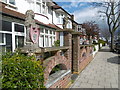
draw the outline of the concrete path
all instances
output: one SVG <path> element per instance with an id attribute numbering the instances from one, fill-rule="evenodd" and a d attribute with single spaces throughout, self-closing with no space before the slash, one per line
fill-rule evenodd
<path id="1" fill-rule="evenodd" d="M 80 74 L 72 85 L 71 88 L 118 88 L 118 66 L 119 64 L 120 65 L 119 63 L 118 65 L 118 58 L 119 59 L 117 54 L 110 52 L 109 53 L 109 49 L 108 47 L 104 47 L 100 50 L 102 51 L 99 51 L 95 57 L 90 63 Z"/>

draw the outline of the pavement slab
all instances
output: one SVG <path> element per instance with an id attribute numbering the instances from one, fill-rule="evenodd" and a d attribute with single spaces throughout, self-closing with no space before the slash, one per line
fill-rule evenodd
<path id="1" fill-rule="evenodd" d="M 118 67 L 120 64 L 118 62 L 118 54 L 111 52 L 109 52 L 109 47 L 105 46 L 106 47 L 102 47 L 102 48 L 97 54 L 88 66 L 80 73 L 75 81 L 71 86 L 70 88 L 72 89 L 73 88 L 81 88 L 80 90 L 83 88 L 91 88 L 93 90 L 92 88 L 103 88 L 105 90 L 112 88 L 118 88 Z"/>

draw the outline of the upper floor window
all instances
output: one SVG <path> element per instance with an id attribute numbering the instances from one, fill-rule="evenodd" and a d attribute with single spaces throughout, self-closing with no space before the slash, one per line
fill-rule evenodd
<path id="1" fill-rule="evenodd" d="M 36 12 L 38 13 L 47 14 L 48 8 L 46 4 L 46 2 L 42 2 L 42 0 L 37 0 L 36 3 Z"/>
<path id="2" fill-rule="evenodd" d="M 38 3 L 37 1 L 36 6 L 37 9 L 36 10 L 37 13 L 41 13 L 41 3 Z"/>
<path id="3" fill-rule="evenodd" d="M 15 5 L 15 0 L 9 0 L 9 3 Z"/>
<path id="4" fill-rule="evenodd" d="M 62 13 L 56 13 L 57 21 L 57 23 L 62 24 L 63 24 L 63 20 L 64 16 Z"/>
<path id="5" fill-rule="evenodd" d="M 15 5 L 15 0 L 1 0 L 4 2 L 10 4 Z"/>

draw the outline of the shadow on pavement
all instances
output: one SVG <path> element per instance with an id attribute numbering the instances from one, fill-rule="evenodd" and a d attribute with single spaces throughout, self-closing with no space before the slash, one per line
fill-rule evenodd
<path id="1" fill-rule="evenodd" d="M 107 62 L 118 64 L 120 64 L 120 59 L 119 61 L 120 58 L 117 56 L 107 59 Z"/>

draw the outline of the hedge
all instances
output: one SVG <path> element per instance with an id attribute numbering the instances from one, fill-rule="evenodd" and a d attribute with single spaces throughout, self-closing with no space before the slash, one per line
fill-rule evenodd
<path id="1" fill-rule="evenodd" d="M 26 56 L 22 54 L 18 53 L 7 53 L 7 54 L 2 56 L 2 88 L 10 88 L 25 89 L 41 88 L 45 88 L 44 85 L 44 75 L 43 70 L 44 70 L 43 66 L 42 66 L 40 61 L 36 61 L 36 60 L 34 56 Z"/>

